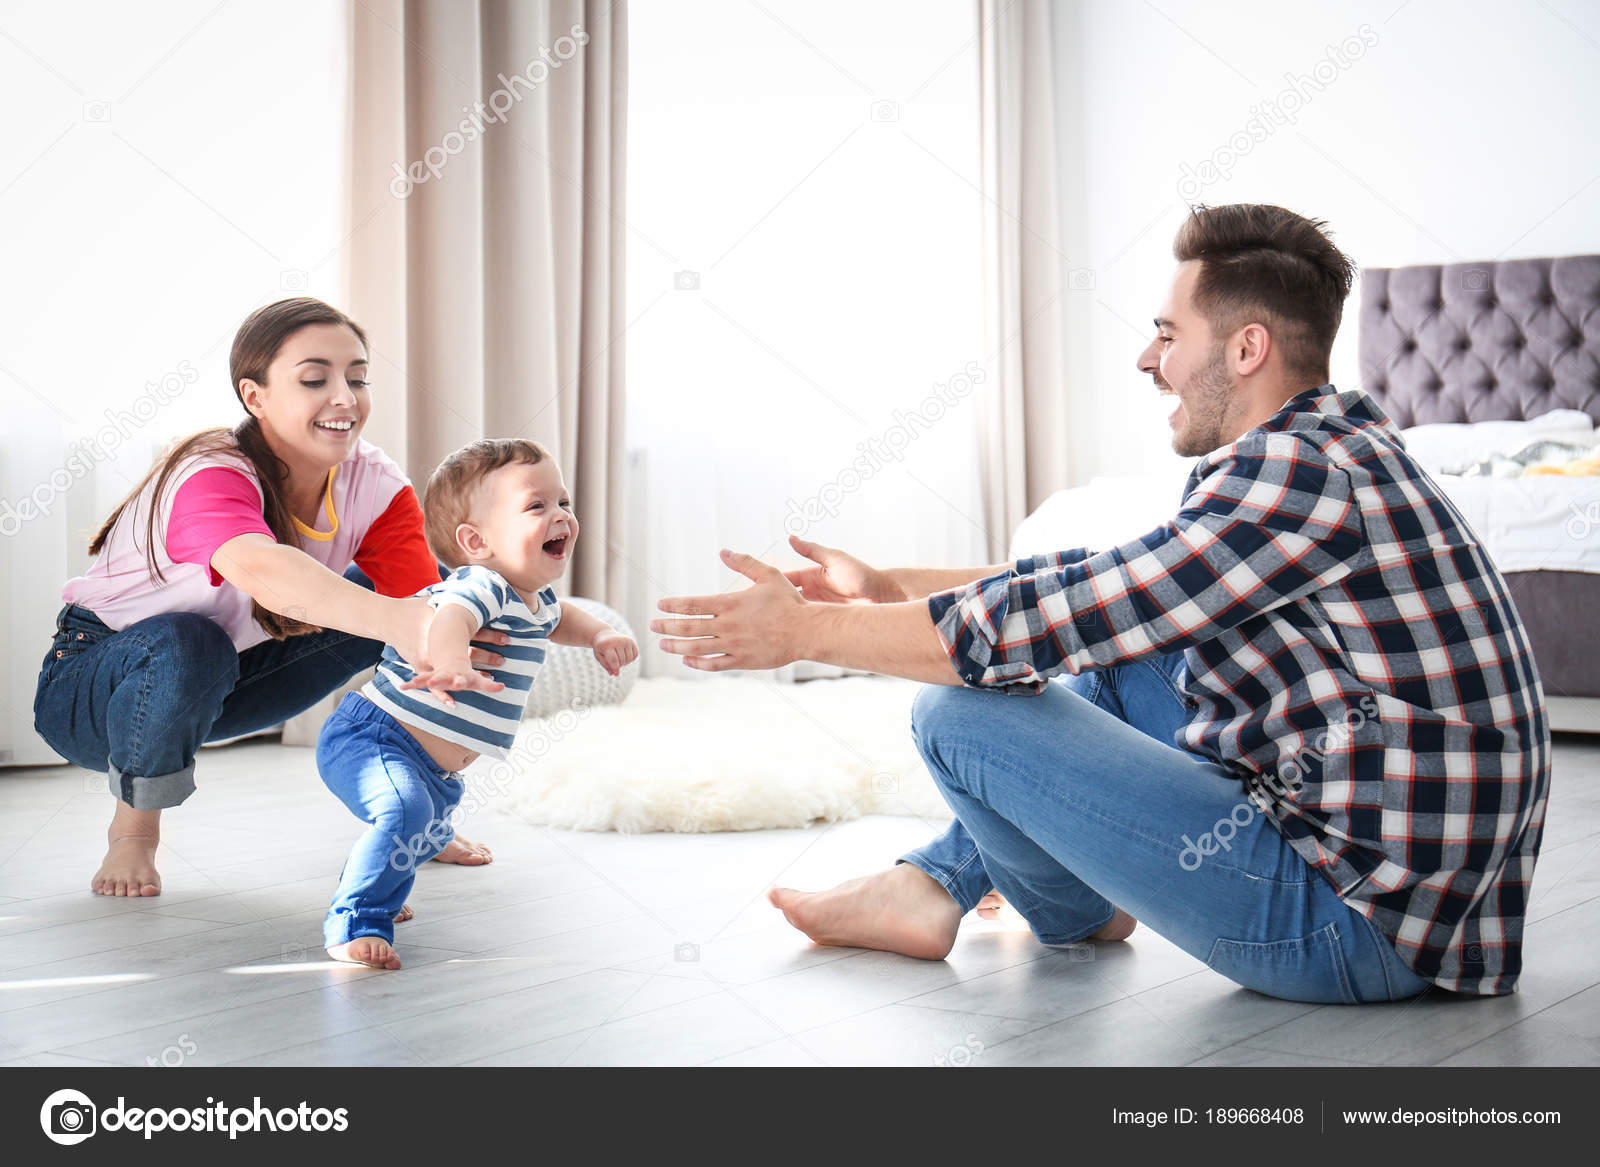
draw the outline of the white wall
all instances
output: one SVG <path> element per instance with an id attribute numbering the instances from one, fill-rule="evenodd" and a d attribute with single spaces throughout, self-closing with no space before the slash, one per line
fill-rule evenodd
<path id="1" fill-rule="evenodd" d="M 1095 404 L 1074 414 L 1075 479 L 1175 466 L 1164 413 L 1149 382 L 1133 368 L 1172 272 L 1171 237 L 1187 212 L 1178 184 L 1248 124 L 1258 102 L 1289 108 L 1287 74 L 1311 78 L 1293 124 L 1275 125 L 1228 167 L 1227 178 L 1189 193 L 1191 202 L 1273 202 L 1330 222 L 1336 242 L 1361 265 L 1374 267 L 1600 252 L 1600 138 L 1592 122 L 1600 106 L 1600 6 L 1565 0 L 1511 6 L 1476 0 L 1240 2 L 1070 0 L 1056 5 L 1056 41 L 1068 267 L 1093 273 L 1093 287 L 1069 296 L 1069 368 Z M 1358 289 L 1352 293 L 1334 355 L 1333 380 L 1342 388 L 1360 387 L 1356 353 Z M 1327 51 L 1352 37 L 1339 65 Z M 1331 82 L 1316 91 L 1318 61 Z"/>
<path id="2" fill-rule="evenodd" d="M 226 370 L 233 329 L 257 306 L 299 291 L 336 299 L 343 228 L 345 41 L 343 5 L 314 0 L 171 0 L 152 6 L 107 0 L 70 4 L 8 0 L 0 13 L 0 211 L 4 224 L 4 279 L 0 281 L 0 602 L 0 655 L 11 664 L 0 672 L 0 763 L 55 760 L 30 729 L 36 667 L 50 642 L 62 582 L 85 567 L 87 536 L 170 438 L 207 425 L 231 424 L 239 415 Z M 18 518 L 24 498 L 42 514 Z"/>

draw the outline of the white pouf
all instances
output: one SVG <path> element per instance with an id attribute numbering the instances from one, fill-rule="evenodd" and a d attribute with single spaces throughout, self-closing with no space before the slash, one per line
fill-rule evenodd
<path id="1" fill-rule="evenodd" d="M 579 704 L 589 706 L 620 703 L 626 698 L 638 676 L 639 662 L 636 658 L 614 677 L 606 672 L 589 649 L 551 643 L 546 646 L 546 657 L 534 679 L 524 717 L 529 719 L 548 717 Z M 623 634 L 636 639 L 632 629 L 618 612 L 597 601 L 580 597 L 568 597 L 560 601 L 563 607 L 575 607 L 589 613 Z"/>

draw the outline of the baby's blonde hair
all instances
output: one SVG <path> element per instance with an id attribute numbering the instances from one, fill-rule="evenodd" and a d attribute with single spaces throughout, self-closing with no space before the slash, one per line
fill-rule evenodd
<path id="1" fill-rule="evenodd" d="M 487 475 L 507 465 L 515 463 L 535 465 L 554 457 L 538 442 L 518 437 L 476 440 L 451 454 L 438 465 L 429 478 L 424 494 L 425 534 L 433 553 L 448 567 L 455 568 L 466 562 L 456 541 L 456 528 L 469 520 L 473 492 Z"/>

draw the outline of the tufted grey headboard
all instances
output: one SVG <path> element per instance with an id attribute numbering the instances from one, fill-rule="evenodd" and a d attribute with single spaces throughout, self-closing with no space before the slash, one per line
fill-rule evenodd
<path id="1" fill-rule="evenodd" d="M 1361 284 L 1359 355 L 1363 386 L 1399 427 L 1425 423 L 1528 419 L 1559 408 L 1584 410 L 1600 424 L 1600 255 L 1363 270 Z"/>

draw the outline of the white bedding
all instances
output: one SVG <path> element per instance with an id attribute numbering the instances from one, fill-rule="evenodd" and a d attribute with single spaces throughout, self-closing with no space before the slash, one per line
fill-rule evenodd
<path id="1" fill-rule="evenodd" d="M 1431 472 L 1502 572 L 1552 570 L 1600 573 L 1600 477 L 1545 475 L 1517 478 L 1461 477 L 1437 473 L 1440 467 L 1511 451 L 1534 437 L 1594 444 L 1600 437 L 1588 415 L 1567 409 L 1525 422 L 1488 422 L 1465 425 L 1425 425 L 1403 430 L 1409 452 Z M 1177 511 L 1186 473 L 1105 477 L 1053 494 L 1017 528 L 1011 548 L 1012 558 L 1081 546 L 1100 550 L 1136 537 L 1170 519 Z"/>

